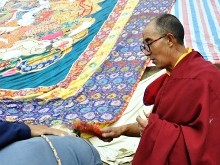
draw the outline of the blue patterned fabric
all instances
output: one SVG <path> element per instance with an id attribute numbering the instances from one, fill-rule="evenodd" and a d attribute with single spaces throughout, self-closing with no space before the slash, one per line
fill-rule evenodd
<path id="1" fill-rule="evenodd" d="M 99 4 L 104 8 L 93 15 L 97 18 L 97 22 L 89 29 L 89 35 L 73 45 L 73 50 L 57 63 L 47 68 L 50 72 L 43 71 L 38 73 L 31 73 L 23 76 L 19 75 L 1 78 L 2 80 L 0 86 L 2 88 L 20 89 L 26 87 L 34 87 L 44 85 L 49 85 L 56 84 L 53 86 L 49 86 L 49 90 L 45 89 L 41 90 L 41 94 L 49 92 L 55 88 L 61 86 L 63 91 L 70 83 L 75 83 L 82 86 L 75 91 L 73 88 L 68 89 L 69 93 L 75 93 L 66 98 L 58 98 L 56 92 L 51 94 L 52 98 L 48 99 L 41 99 L 37 97 L 26 97 L 27 91 L 29 95 L 34 95 L 38 88 L 14 91 L 6 90 L 0 92 L 9 95 L 13 93 L 14 99 L 4 98 L 0 99 L 0 116 L 3 120 L 18 121 L 29 121 L 35 123 L 41 123 L 49 125 L 65 124 L 72 129 L 72 122 L 77 119 L 90 122 L 90 121 L 104 124 L 108 123 L 112 123 L 118 120 L 125 109 L 148 63 L 144 55 L 140 50 L 140 46 L 142 42 L 142 31 L 144 27 L 151 19 L 159 14 L 168 12 L 173 4 L 174 0 L 147 1 L 143 0 L 138 1 L 128 0 L 120 0 L 111 2 L 106 0 Z M 76 73 L 69 72 L 65 82 L 56 83 L 65 77 L 71 66 L 75 58 L 74 54 L 83 53 L 89 61 L 92 53 L 104 48 L 99 43 L 105 43 L 105 36 L 107 33 L 107 40 L 117 38 L 116 42 L 111 50 L 107 55 L 103 53 L 106 58 L 103 63 L 99 66 L 94 62 L 89 65 L 92 71 L 96 67 L 95 73 L 81 75 L 80 73 Z M 120 27 L 117 21 L 121 16 L 131 15 L 122 30 L 119 36 L 110 33 L 114 28 L 119 29 Z M 137 3 L 133 11 L 123 12 L 129 10 L 125 7 L 129 4 Z M 76 69 L 82 67 L 85 61 L 80 61 L 81 55 L 77 61 L 81 65 L 76 65 Z M 72 79 L 72 77 L 83 78 L 88 78 L 84 83 L 80 84 L 81 79 Z M 23 81 L 29 81 L 29 84 L 23 83 Z M 83 50 L 88 45 L 86 51 Z M 107 18 L 104 23 L 102 21 Z M 95 34 L 99 28 L 97 35 Z M 102 59 L 101 55 L 98 59 Z M 119 27 L 114 27 L 115 24 Z"/>

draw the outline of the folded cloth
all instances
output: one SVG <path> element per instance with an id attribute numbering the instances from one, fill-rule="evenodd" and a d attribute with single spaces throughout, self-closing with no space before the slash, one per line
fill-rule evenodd
<path id="1" fill-rule="evenodd" d="M 104 142 L 98 138 L 97 137 L 93 137 L 89 139 L 89 140 L 98 151 L 100 154 L 102 161 L 110 165 L 119 165 L 127 162 L 131 162 L 133 158 L 134 153 L 135 153 L 140 140 L 140 138 L 138 137 L 130 137 L 122 136 L 118 138 L 116 138 L 110 142 Z M 152 108 L 153 105 L 149 106 L 144 106 L 143 101 L 144 92 L 146 87 L 153 81 L 160 76 L 165 73 L 165 70 L 161 70 L 153 75 L 139 82 L 139 83 L 126 109 L 118 121 L 111 125 L 112 126 L 119 126 L 125 124 L 131 123 L 136 121 L 136 117 L 144 111 L 145 114 L 149 114 L 151 112 Z"/>

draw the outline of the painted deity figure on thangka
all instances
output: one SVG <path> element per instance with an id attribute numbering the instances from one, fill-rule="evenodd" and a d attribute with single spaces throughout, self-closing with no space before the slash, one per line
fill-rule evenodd
<path id="1" fill-rule="evenodd" d="M 88 28 L 96 21 L 90 15 L 100 10 L 101 8 L 98 4 L 100 0 L 93 1 L 89 0 L 72 1 L 68 0 L 32 0 L 28 1 L 24 0 L 15 1 L 9 0 L 1 3 L 0 20 L 0 74 L 3 76 L 7 76 L 14 75 L 18 73 L 23 73 L 36 72 L 46 68 L 62 59 L 66 54 L 72 50 L 72 45 L 88 35 Z"/>

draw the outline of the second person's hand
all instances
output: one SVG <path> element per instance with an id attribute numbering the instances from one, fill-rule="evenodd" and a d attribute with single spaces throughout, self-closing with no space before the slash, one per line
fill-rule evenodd
<path id="1" fill-rule="evenodd" d="M 47 127 L 49 126 L 42 125 L 38 125 L 28 124 L 29 127 L 31 131 L 31 136 L 34 137 L 42 135 L 55 135 L 59 136 L 70 135 L 75 136 L 75 134 L 71 134 L 65 131 L 53 128 Z"/>

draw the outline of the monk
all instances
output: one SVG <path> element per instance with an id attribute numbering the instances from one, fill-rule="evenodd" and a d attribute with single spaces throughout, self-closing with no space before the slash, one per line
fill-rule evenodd
<path id="1" fill-rule="evenodd" d="M 143 101 L 145 105 L 154 105 L 151 114 L 146 115 L 145 120 L 138 115 L 136 119 L 137 122 L 116 127 L 108 127 L 102 129 L 103 141 L 106 138 L 116 138 L 122 135 L 129 136 L 141 137 L 140 142 L 132 162 L 133 165 L 220 165 L 220 76 L 220 72 L 216 66 L 205 60 L 200 53 L 190 48 L 184 47 L 184 28 L 180 21 L 174 16 L 170 14 L 163 14 L 155 18 L 144 28 L 143 35 L 143 45 L 141 49 L 145 55 L 149 57 L 156 66 L 161 69 L 166 69 L 166 73 L 150 84 L 145 90 Z"/>

